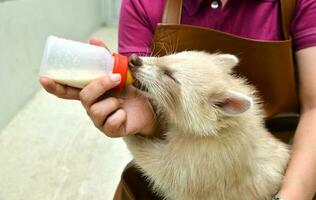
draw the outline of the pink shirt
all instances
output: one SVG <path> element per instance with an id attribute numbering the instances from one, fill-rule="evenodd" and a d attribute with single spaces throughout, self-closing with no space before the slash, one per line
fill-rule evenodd
<path id="1" fill-rule="evenodd" d="M 262 40 L 278 40 L 283 39 L 280 18 L 279 0 L 229 0 L 225 6 L 215 9 L 211 8 L 211 4 L 212 0 L 183 0 L 184 2 L 181 23 L 206 27 L 226 32 L 248 38 Z M 142 55 L 146 55 L 150 54 L 150 47 L 157 24 L 161 22 L 164 5 L 165 0 L 123 0 L 121 9 L 119 29 L 119 53 L 126 54 L 137 53 Z M 292 23 L 292 32 L 295 50 L 298 50 L 316 45 L 316 0 L 297 0 L 296 13 Z"/>

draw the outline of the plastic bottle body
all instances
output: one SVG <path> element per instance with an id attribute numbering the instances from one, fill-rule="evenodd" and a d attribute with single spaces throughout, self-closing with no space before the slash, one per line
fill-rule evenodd
<path id="1" fill-rule="evenodd" d="M 42 61 L 40 72 L 40 76 L 45 76 L 50 78 L 59 83 L 78 88 L 82 88 L 95 79 L 102 76 L 112 74 L 115 66 L 117 71 L 126 76 L 127 72 L 127 59 L 120 55 L 120 60 L 118 61 L 118 56 L 112 55 L 106 48 L 91 45 L 50 36 L 47 40 Z M 125 66 L 121 66 L 122 64 L 121 60 L 126 60 L 126 62 L 123 62 Z"/>

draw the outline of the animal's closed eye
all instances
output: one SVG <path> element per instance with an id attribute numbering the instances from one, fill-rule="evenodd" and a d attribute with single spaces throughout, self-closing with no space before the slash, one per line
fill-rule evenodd
<path id="1" fill-rule="evenodd" d="M 174 76 L 174 72 L 173 71 L 168 69 L 164 69 L 163 71 L 164 75 L 168 76 L 170 78 L 175 82 L 179 84 L 179 82 Z"/>

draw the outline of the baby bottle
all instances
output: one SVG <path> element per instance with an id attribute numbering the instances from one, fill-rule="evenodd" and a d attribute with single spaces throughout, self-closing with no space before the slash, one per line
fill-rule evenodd
<path id="1" fill-rule="evenodd" d="M 78 88 L 82 88 L 95 79 L 104 75 L 109 75 L 113 73 L 117 73 L 121 74 L 121 83 L 114 89 L 117 91 L 121 91 L 126 85 L 130 84 L 134 81 L 130 71 L 128 68 L 128 58 L 125 56 L 117 54 L 112 54 L 105 48 L 59 38 L 53 36 L 49 36 L 46 43 L 40 70 L 40 76 L 45 76 L 50 78 L 59 83 Z"/>

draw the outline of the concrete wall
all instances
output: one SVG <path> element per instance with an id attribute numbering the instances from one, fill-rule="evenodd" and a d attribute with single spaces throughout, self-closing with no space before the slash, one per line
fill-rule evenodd
<path id="1" fill-rule="evenodd" d="M 40 87 L 37 80 L 39 66 L 45 41 L 48 35 L 55 35 L 81 41 L 86 41 L 90 34 L 99 28 L 102 20 L 101 13 L 101 0 L 13 0 L 9 1 L 0 2 L 0 97 L 0 129 L 2 129 L 14 115 L 30 98 Z"/>
<path id="2" fill-rule="evenodd" d="M 102 18 L 105 25 L 108 25 L 113 26 L 117 25 L 119 16 L 119 12 L 121 3 L 121 0 L 102 0 Z"/>

